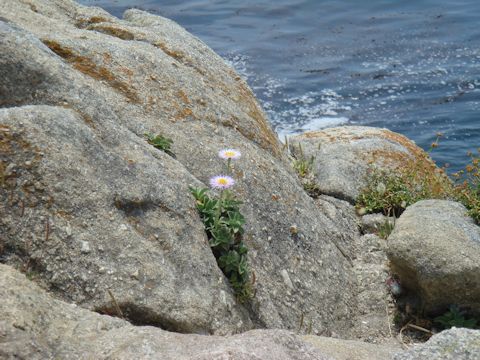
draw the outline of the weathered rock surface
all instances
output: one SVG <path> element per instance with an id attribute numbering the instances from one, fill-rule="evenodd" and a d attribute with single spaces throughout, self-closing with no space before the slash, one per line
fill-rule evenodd
<path id="1" fill-rule="evenodd" d="M 392 338 L 393 321 L 395 306 L 386 285 L 389 269 L 387 265 L 386 246 L 386 241 L 373 234 L 361 236 L 358 229 L 361 221 L 357 215 L 354 206 L 347 202 L 321 194 L 316 201 L 317 205 L 328 218 L 341 229 L 344 238 L 337 242 L 337 246 L 351 262 L 357 280 L 355 313 L 351 314 L 354 325 L 346 332 L 349 338 L 360 339 L 372 343 L 382 343 L 399 344 L 396 340 Z M 327 344 L 333 347 L 334 341 L 326 340 Z M 308 319 L 304 319 L 304 323 L 308 328 Z M 393 349 L 390 344 L 386 349 Z M 346 346 L 345 350 L 349 353 Z M 331 334 L 338 336 L 339 334 Z"/>
<path id="2" fill-rule="evenodd" d="M 4 1 L 0 9 L 0 140 L 3 176 L 0 194 L 2 261 L 22 269 L 58 297 L 90 309 L 114 313 L 109 289 L 127 316 L 136 323 L 156 325 L 176 331 L 221 334 L 241 331 L 255 326 L 298 330 L 302 318 L 308 319 L 313 334 L 345 333 L 352 324 L 351 312 L 355 312 L 356 281 L 350 261 L 337 246 L 351 242 L 334 219 L 328 218 L 305 193 L 255 99 L 243 80 L 203 43 L 169 20 L 137 10 L 128 10 L 121 21 L 99 9 L 83 7 L 67 0 Z M 203 186 L 210 177 L 224 171 L 224 165 L 216 157 L 218 150 L 225 147 L 239 148 L 244 156 L 234 164 L 238 185 L 233 190 L 244 202 L 242 211 L 247 220 L 244 239 L 249 249 L 249 262 L 255 278 L 256 295 L 249 306 L 243 307 L 237 303 L 208 246 L 188 185 Z M 162 134 L 173 139 L 174 158 L 150 146 L 143 137 L 145 132 Z"/>
<path id="3" fill-rule="evenodd" d="M 348 340 L 342 340 L 340 339 L 305 335 L 303 339 L 319 349 L 325 354 L 330 356 L 336 360 L 384 360 L 391 359 L 395 353 L 397 353 L 402 349 L 398 343 L 377 345 L 360 341 Z"/>
<path id="4" fill-rule="evenodd" d="M 367 185 L 366 178 L 369 169 L 373 166 L 379 170 L 395 169 L 409 161 L 417 159 L 424 161 L 424 152 L 410 140 L 403 136 L 385 129 L 356 126 L 333 128 L 315 132 L 309 132 L 290 138 L 290 149 L 297 157 L 301 156 L 300 146 L 306 159 L 314 158 L 314 170 L 317 183 L 322 193 L 346 200 L 353 203 L 362 190 Z"/>
<path id="5" fill-rule="evenodd" d="M 357 256 L 353 262 L 358 284 L 357 305 L 357 311 L 355 314 L 355 322 L 356 326 L 352 328 L 352 338 L 359 339 L 369 342 L 377 343 L 386 342 L 394 342 L 392 330 L 394 326 L 393 321 L 395 306 L 386 285 L 389 270 L 386 262 L 385 241 L 374 234 L 368 234 L 359 238 L 357 244 Z"/>
<path id="6" fill-rule="evenodd" d="M 414 293 L 419 295 L 426 312 L 432 312 L 445 311 L 450 304 L 469 307 L 476 312 L 480 311 L 480 229 L 467 214 L 465 207 L 457 202 L 441 200 L 425 200 L 408 207 L 397 221 L 394 229 L 388 240 L 388 256 L 391 262 L 392 271 L 399 275 L 402 286 Z"/>
<path id="7" fill-rule="evenodd" d="M 124 320 L 97 314 L 51 298 L 23 275 L 9 267 L 0 264 L 0 346 L 0 358 L 5 359 L 100 359 L 125 359 L 200 360 L 221 359 L 244 360 L 254 359 L 289 360 L 325 360 L 334 358 L 303 342 L 301 338 L 289 332 L 280 330 L 254 330 L 240 335 L 227 337 L 176 334 L 148 326 L 133 326 Z"/>
<path id="8" fill-rule="evenodd" d="M 198 183 L 180 164 L 168 160 L 168 156 L 143 145 L 143 140 L 119 127 L 106 142 L 94 135 L 76 111 L 59 107 L 45 106 L 24 106 L 19 108 L 0 109 L 1 137 L 13 173 L 8 178 L 5 190 L 11 190 L 13 195 L 2 199 L 2 235 L 6 262 L 16 264 L 55 290 L 59 297 L 103 312 L 112 313 L 112 303 L 107 291 L 111 290 L 124 310 L 135 321 L 181 332 L 241 331 L 251 326 L 247 313 L 238 306 L 209 248 L 204 231 L 188 192 L 188 183 Z M 181 183 L 167 179 L 182 179 Z"/>
<path id="9" fill-rule="evenodd" d="M 393 229 L 395 222 L 395 217 L 388 217 L 382 214 L 378 213 L 373 214 L 367 214 L 361 217 L 361 225 L 360 225 L 362 233 L 367 234 L 379 234 L 382 230 L 388 229 L 386 228 Z"/>
<path id="10" fill-rule="evenodd" d="M 426 359 L 437 360 L 477 360 L 480 356 L 480 330 L 474 330 L 462 328 L 451 328 L 453 329 L 443 331 L 439 334 L 435 335 L 427 342 L 423 344 L 416 345 L 410 350 L 399 353 L 394 356 L 394 360 L 422 360 Z"/>

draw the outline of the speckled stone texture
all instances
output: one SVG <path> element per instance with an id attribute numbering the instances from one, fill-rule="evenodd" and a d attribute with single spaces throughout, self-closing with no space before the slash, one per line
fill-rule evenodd
<path id="1" fill-rule="evenodd" d="M 149 324 L 180 332 L 226 334 L 240 332 L 253 327 L 280 328 L 298 330 L 302 317 L 309 320 L 312 334 L 345 333 L 353 324 L 351 313 L 355 311 L 356 281 L 350 261 L 340 247 L 353 241 L 343 230 L 341 211 L 337 220 L 327 217 L 305 193 L 286 155 L 247 85 L 225 62 L 204 44 L 172 21 L 137 10 L 128 10 L 121 21 L 100 9 L 80 6 L 69 0 L 3 1 L 0 10 L 0 155 L 5 175 L 0 187 L 1 261 L 20 268 L 58 297 L 86 308 L 108 313 L 115 312 L 109 289 L 128 318 L 139 324 Z M 241 209 L 247 221 L 244 239 L 249 249 L 249 261 L 254 280 L 255 296 L 247 306 L 237 303 L 227 280 L 218 268 L 210 250 L 188 186 L 204 187 L 210 177 L 225 171 L 225 164 L 217 158 L 217 151 L 226 147 L 240 149 L 243 157 L 234 163 L 237 184 L 232 191 L 245 202 Z M 148 144 L 144 137 L 145 132 L 167 136 L 173 140 L 171 157 Z"/>
<path id="2" fill-rule="evenodd" d="M 240 335 L 226 337 L 178 334 L 147 326 L 134 326 L 123 320 L 99 314 L 53 299 L 36 285 L 26 279 L 24 275 L 7 266 L 0 264 L 0 355 L 1 359 L 27 359 L 31 360 L 50 359 L 151 359 L 174 360 L 209 360 L 213 359 L 246 360 L 327 360 L 334 359 L 302 341 L 300 337 L 290 332 L 281 330 L 253 330 Z"/>
<path id="3" fill-rule="evenodd" d="M 462 328 L 451 328 L 453 329 L 443 331 L 439 334 L 435 335 L 427 342 L 423 344 L 416 345 L 410 350 L 396 354 L 393 358 L 395 360 L 422 360 L 426 359 L 433 360 L 476 360 L 480 358 L 480 330 L 474 330 Z"/>
<path id="4" fill-rule="evenodd" d="M 368 170 L 374 167 L 378 170 L 389 170 L 404 166 L 406 162 L 418 160 L 425 162 L 425 152 L 404 136 L 385 129 L 359 126 L 347 126 L 345 127 L 331 128 L 320 131 L 306 133 L 290 138 L 290 149 L 297 158 L 304 156 L 307 160 L 314 156 L 314 169 L 316 181 L 321 192 L 354 203 L 362 189 L 366 187 Z"/>
<path id="5" fill-rule="evenodd" d="M 439 313 L 446 311 L 451 304 L 468 308 L 474 312 L 480 312 L 480 229 L 468 215 L 464 206 L 453 201 L 437 200 L 425 200 L 408 207 L 397 221 L 394 229 L 387 242 L 387 250 L 393 272 L 399 275 L 402 286 L 419 296 L 423 307 L 426 312 Z"/>

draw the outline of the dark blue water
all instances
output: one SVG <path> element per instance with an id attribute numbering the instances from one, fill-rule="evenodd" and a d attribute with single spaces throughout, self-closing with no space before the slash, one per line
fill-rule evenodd
<path id="1" fill-rule="evenodd" d="M 268 115 L 273 126 L 280 136 L 306 130 L 341 124 L 354 124 L 384 127 L 406 135 L 426 150 L 434 140 L 436 131 L 444 134 L 439 147 L 432 154 L 440 165 L 451 164 L 451 171 L 459 169 L 467 163 L 466 151 L 475 151 L 480 145 L 480 0 L 372 0 L 368 1 L 280 0 L 184 0 L 80 0 L 83 4 L 100 6 L 118 17 L 129 7 L 136 7 L 173 19 L 209 45 L 246 78 Z"/>

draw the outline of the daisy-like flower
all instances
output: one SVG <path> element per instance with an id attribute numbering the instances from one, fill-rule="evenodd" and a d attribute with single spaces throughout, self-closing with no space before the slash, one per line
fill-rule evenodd
<path id="1" fill-rule="evenodd" d="M 235 181 L 232 177 L 224 175 L 220 175 L 214 177 L 210 179 L 210 186 L 215 189 L 227 189 L 234 185 Z"/>
<path id="2" fill-rule="evenodd" d="M 241 152 L 235 149 L 224 149 L 219 151 L 218 156 L 223 159 L 228 160 L 232 159 L 235 160 L 240 158 L 241 156 Z"/>

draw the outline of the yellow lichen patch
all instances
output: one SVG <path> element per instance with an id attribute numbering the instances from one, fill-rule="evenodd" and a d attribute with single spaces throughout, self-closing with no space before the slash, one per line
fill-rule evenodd
<path id="1" fill-rule="evenodd" d="M 105 53 L 102 54 L 103 58 L 103 60 L 106 64 L 110 64 L 112 60 L 112 58 L 111 54 L 105 52 Z"/>
<path id="2" fill-rule="evenodd" d="M 182 99 L 182 101 L 186 104 L 190 104 L 190 100 L 189 99 L 185 93 L 184 91 L 180 90 L 176 93 L 178 97 L 178 98 Z"/>
<path id="3" fill-rule="evenodd" d="M 77 110 L 77 111 L 80 115 L 86 124 L 90 127 L 94 129 L 96 128 L 96 126 L 91 116 L 87 114 Z"/>
<path id="4" fill-rule="evenodd" d="M 159 41 L 153 43 L 154 46 L 162 50 L 164 53 L 173 58 L 180 61 L 185 58 L 185 54 L 179 51 L 175 51 L 168 48 L 166 44 Z"/>
<path id="5" fill-rule="evenodd" d="M 64 210 L 56 210 L 54 214 L 59 217 L 69 220 L 73 219 L 74 217 L 71 213 Z"/>
<path id="6" fill-rule="evenodd" d="M 192 110 L 188 108 L 184 108 L 177 112 L 177 113 L 175 116 L 175 120 L 183 120 L 187 118 L 188 117 L 195 119 L 197 119 L 196 118 Z"/>
<path id="7" fill-rule="evenodd" d="M 96 126 L 91 116 L 77 109 L 72 107 L 70 104 L 66 103 L 64 103 L 60 104 L 60 106 L 66 109 L 69 109 L 75 111 L 90 128 L 96 129 Z"/>
<path id="8" fill-rule="evenodd" d="M 79 28 L 84 28 L 92 24 L 108 22 L 110 22 L 111 21 L 107 18 L 99 16 L 92 16 L 94 17 L 86 18 L 82 18 L 77 21 L 76 26 Z"/>
<path id="9" fill-rule="evenodd" d="M 166 45 L 165 43 L 158 41 L 155 42 L 151 44 L 160 49 L 166 54 L 176 60 L 182 64 L 191 68 L 198 72 L 198 73 L 203 76 L 207 76 L 206 75 L 205 71 L 198 67 L 186 54 L 182 52 L 177 50 L 173 50 Z M 177 66 L 174 62 L 172 65 Z"/>
<path id="10" fill-rule="evenodd" d="M 100 32 L 107 35 L 116 37 L 123 40 L 133 40 L 135 39 L 135 35 L 131 32 L 125 29 L 124 29 L 110 25 L 102 24 L 93 24 L 86 27 L 87 30 L 92 30 Z"/>
<path id="11" fill-rule="evenodd" d="M 125 96 L 131 101 L 136 103 L 140 103 L 140 99 L 136 93 L 132 89 L 131 85 L 116 78 L 112 72 L 106 68 L 98 65 L 89 58 L 77 54 L 71 49 L 67 47 L 64 47 L 56 41 L 48 40 L 43 40 L 44 44 L 50 48 L 54 52 L 58 55 L 63 58 L 77 70 L 97 80 L 105 81 L 111 87 Z"/>
<path id="12" fill-rule="evenodd" d="M 400 134 L 396 133 L 386 130 L 380 130 L 380 135 L 386 139 L 394 142 L 399 144 L 405 148 L 411 153 L 416 156 L 421 156 L 424 152 L 421 148 L 416 145 L 410 140 L 406 137 Z M 376 133 L 375 131 L 375 136 L 379 136 L 377 131 Z"/>

